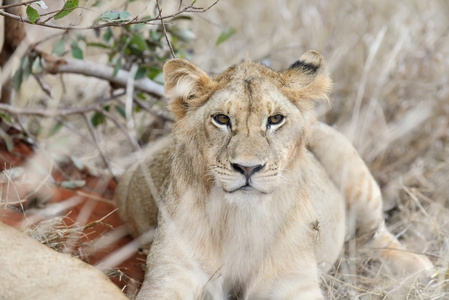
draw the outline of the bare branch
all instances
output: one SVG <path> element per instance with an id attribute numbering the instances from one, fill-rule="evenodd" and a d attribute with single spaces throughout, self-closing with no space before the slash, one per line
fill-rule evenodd
<path id="1" fill-rule="evenodd" d="M 84 114 L 88 112 L 96 111 L 108 102 L 113 100 L 118 97 L 124 94 L 123 93 L 116 95 L 103 99 L 92 105 L 84 107 L 52 110 L 46 109 L 37 109 L 17 107 L 11 105 L 5 104 L 0 103 L 0 110 L 16 116 L 21 115 L 31 115 L 50 118 L 63 117 L 76 114 Z"/>
<path id="2" fill-rule="evenodd" d="M 42 57 L 42 64 L 43 70 L 51 74 L 66 73 L 71 73 L 85 75 L 103 79 L 122 87 L 126 87 L 127 81 L 130 75 L 129 71 L 119 70 L 116 76 L 113 77 L 114 70 L 112 67 L 106 66 L 92 62 L 86 62 L 86 61 L 69 58 L 61 58 L 43 53 L 41 53 Z M 149 94 L 157 98 L 164 98 L 164 90 L 163 86 L 156 83 L 145 77 L 134 81 L 134 88 L 141 91 Z"/>
<path id="3" fill-rule="evenodd" d="M 216 0 L 215 2 L 206 8 L 201 8 L 197 7 L 192 4 L 177 12 L 166 16 L 159 16 L 155 18 L 147 19 L 140 19 L 128 21 L 124 21 L 110 22 L 99 24 L 93 24 L 90 26 L 85 27 L 83 26 L 71 26 L 73 25 L 66 26 L 53 24 L 49 24 L 38 20 L 33 24 L 28 18 L 23 18 L 19 16 L 9 13 L 0 10 L 0 15 L 9 18 L 16 20 L 20 22 L 24 22 L 29 24 L 47 27 L 55 29 L 66 30 L 70 29 L 77 30 L 82 30 L 97 29 L 109 27 L 120 27 L 125 25 L 140 24 L 146 24 L 151 23 L 155 21 L 159 21 L 173 18 L 182 14 L 187 13 L 204 13 L 217 4 L 220 0 Z"/>

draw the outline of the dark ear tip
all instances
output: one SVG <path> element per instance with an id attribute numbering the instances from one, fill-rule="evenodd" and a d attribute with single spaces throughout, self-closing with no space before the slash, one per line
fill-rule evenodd
<path id="1" fill-rule="evenodd" d="M 289 68 L 290 69 L 302 69 L 304 72 L 309 73 L 315 73 L 324 66 L 325 66 L 325 61 L 323 56 L 317 51 L 313 50 L 309 50 L 300 57 L 299 60 L 292 64 Z"/>
<path id="2" fill-rule="evenodd" d="M 288 69 L 302 69 L 304 72 L 309 73 L 316 73 L 320 66 L 318 65 L 313 64 L 300 60 L 298 60 L 289 67 Z"/>

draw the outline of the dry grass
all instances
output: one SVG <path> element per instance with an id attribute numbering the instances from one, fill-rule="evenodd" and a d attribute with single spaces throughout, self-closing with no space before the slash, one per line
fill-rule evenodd
<path id="1" fill-rule="evenodd" d="M 351 139 L 382 188 L 387 222 L 392 232 L 399 234 L 408 248 L 428 255 L 436 267 L 433 279 L 428 285 L 385 277 L 381 264 L 366 256 L 354 257 L 348 251 L 331 275 L 323 275 L 323 287 L 329 299 L 448 299 L 449 293 L 449 58 L 449 5 L 446 0 L 422 1 L 417 0 L 403 1 L 372 0 L 360 1 L 330 1 L 320 0 L 288 1 L 222 0 L 213 10 L 194 18 L 193 29 L 198 38 L 193 45 L 193 61 L 204 69 L 214 73 L 220 72 L 230 65 L 247 58 L 263 61 L 276 69 L 286 68 L 308 49 L 318 49 L 327 59 L 335 84 L 332 107 L 324 103 L 317 109 L 321 120 L 336 127 Z M 106 126 L 100 129 L 100 140 L 109 158 L 114 161 L 113 168 L 119 173 L 133 157 L 122 158 L 131 151 L 122 134 Z M 68 149 L 86 163 L 95 164 L 99 155 L 74 139 L 65 142 Z M 94 84 L 90 78 L 90 87 L 82 88 L 78 78 L 73 85 L 86 100 L 106 87 Z M 238 31 L 229 41 L 216 46 L 215 41 L 221 32 L 231 25 Z M 37 96 L 23 93 L 24 103 L 35 103 Z M 152 122 L 138 115 L 137 123 L 143 126 Z M 347 250 L 354 244 L 349 241 Z"/>

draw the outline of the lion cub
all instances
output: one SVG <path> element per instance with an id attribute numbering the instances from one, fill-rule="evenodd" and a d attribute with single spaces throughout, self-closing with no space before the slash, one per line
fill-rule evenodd
<path id="1" fill-rule="evenodd" d="M 146 277 L 137 299 L 247 299 L 324 299 L 319 287 L 318 272 L 326 272 L 335 262 L 342 248 L 347 231 L 368 236 L 367 246 L 378 249 L 380 256 L 388 260 L 394 271 L 416 272 L 433 266 L 426 257 L 399 250 L 404 249 L 383 224 L 381 192 L 365 165 L 349 142 L 340 134 L 329 127 L 316 122 L 313 110 L 315 101 L 327 98 L 331 83 L 323 56 L 315 51 L 308 51 L 285 72 L 276 72 L 261 64 L 246 62 L 233 66 L 217 77 L 211 77 L 190 62 L 180 59 L 169 60 L 164 67 L 166 97 L 170 98 L 170 108 L 176 117 L 172 135 L 157 142 L 146 155 L 145 160 L 134 165 L 125 173 L 117 188 L 116 201 L 122 218 L 127 221 L 135 237 L 157 226 L 155 237 L 148 255 Z M 348 224 L 357 228 L 346 228 Z"/>

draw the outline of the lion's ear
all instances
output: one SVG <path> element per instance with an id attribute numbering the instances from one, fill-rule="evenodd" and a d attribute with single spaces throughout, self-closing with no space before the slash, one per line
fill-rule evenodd
<path id="1" fill-rule="evenodd" d="M 328 100 L 328 95 L 332 86 L 332 82 L 329 75 L 326 63 L 323 56 L 318 51 L 310 50 L 305 53 L 283 73 L 285 85 L 286 89 L 294 93 L 294 97 L 297 100 L 303 99 L 310 100 L 318 100 L 323 99 Z"/>
<path id="2" fill-rule="evenodd" d="M 214 84 L 211 78 L 203 71 L 193 64 L 186 60 L 182 59 L 172 59 L 165 64 L 163 69 L 165 86 L 165 94 L 170 101 L 170 109 L 178 119 L 182 118 L 189 109 L 201 106 L 206 100 L 204 96 L 211 90 Z"/>

